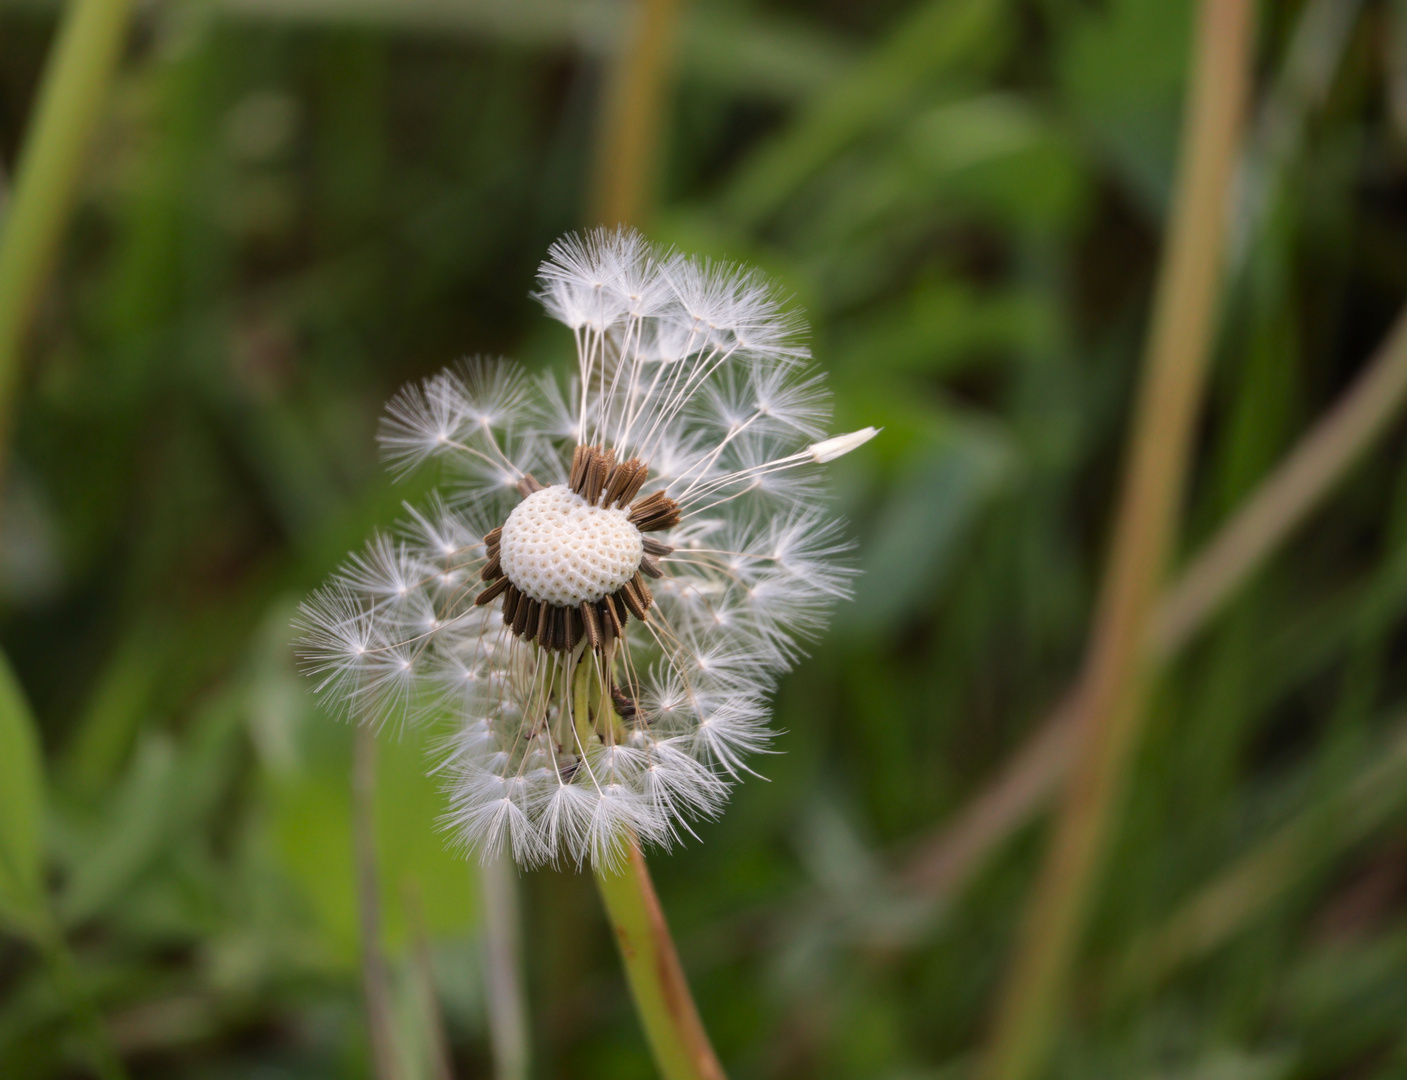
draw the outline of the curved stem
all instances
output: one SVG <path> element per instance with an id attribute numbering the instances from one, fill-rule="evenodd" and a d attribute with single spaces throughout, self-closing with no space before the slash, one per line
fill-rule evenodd
<path id="1" fill-rule="evenodd" d="M 658 1067 L 665 1080 L 724 1080 L 724 1073 L 710 1043 L 693 1000 L 643 856 L 636 841 L 629 840 L 622 865 L 616 869 L 597 868 L 595 878 L 619 948 L 636 1009 Z"/>
<path id="2" fill-rule="evenodd" d="M 1164 663 L 1182 650 L 1325 499 L 1390 427 L 1407 403 L 1407 309 L 1402 310 L 1391 331 L 1351 385 L 1188 562 L 1164 592 L 1154 616 L 1149 643 L 1154 663 Z M 914 846 L 901 873 L 902 881 L 934 903 L 956 893 L 1000 844 L 1040 813 L 1074 763 L 1077 747 L 1077 703 L 1073 691 L 1066 694 L 995 776 L 965 808 Z M 1264 227 L 1269 192 L 1283 187 L 1289 152 L 1284 146 L 1285 130 L 1303 131 L 1310 107 L 1320 107 L 1339 67 L 1355 7 L 1332 0 L 1317 0 L 1302 12 L 1289 59 L 1277 82 L 1284 88 L 1262 105 L 1257 129 L 1262 158 L 1273 159 L 1273 171 L 1259 179 L 1263 194 L 1250 201 L 1258 216 L 1248 227 L 1251 238 L 1242 240 L 1241 261 Z"/>
<path id="3" fill-rule="evenodd" d="M 1248 579 L 1293 527 L 1302 521 L 1374 442 L 1378 440 L 1399 411 L 1407 392 L 1407 311 L 1399 314 L 1388 336 L 1349 389 L 1242 505 L 1234 516 L 1182 571 L 1174 587 L 1168 590 L 1154 620 L 1150 646 L 1159 661 L 1172 656 L 1214 614 L 1241 583 Z"/>
<path id="4" fill-rule="evenodd" d="M 1175 657 L 1321 503 L 1387 430 L 1407 401 L 1407 311 L 1404 307 L 1389 334 L 1350 387 L 1185 566 L 1163 594 L 1154 615 L 1148 641 L 1151 663 L 1162 664 Z M 900 874 L 903 882 L 934 902 L 954 894 L 999 844 L 1036 816 L 1068 773 L 1076 757 L 1079 715 L 1077 695 L 1068 692 L 986 788 L 954 818 L 914 848 Z"/>

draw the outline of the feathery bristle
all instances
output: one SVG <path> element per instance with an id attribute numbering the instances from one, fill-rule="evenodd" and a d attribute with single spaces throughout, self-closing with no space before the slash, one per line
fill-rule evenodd
<path id="1" fill-rule="evenodd" d="M 376 726 L 449 713 L 456 730 L 442 773 L 450 786 L 450 827 L 487 856 L 505 852 L 525 867 L 556 861 L 610 865 L 621 857 L 625 836 L 664 846 L 693 833 L 690 821 L 717 815 L 751 756 L 767 748 L 767 695 L 854 582 L 845 540 L 820 503 L 819 466 L 871 438 L 873 428 L 828 439 L 829 398 L 801 340 L 805 325 L 756 271 L 658 250 L 633 231 L 601 229 L 557 241 L 540 269 L 538 297 L 577 340 L 576 372 L 571 380 L 530 377 L 510 363 L 473 360 L 404 388 L 389 403 L 378 437 L 392 470 L 402 474 L 435 457 L 447 471 L 446 487 L 393 535 L 377 535 L 300 608 L 301 655 L 321 694 L 350 717 Z M 557 488 L 571 497 L 537 496 L 560 516 L 533 526 L 533 578 L 512 560 L 523 533 L 504 548 L 504 522 L 523 499 Z M 604 564 L 617 567 L 605 593 L 584 590 Z M 588 528 L 575 514 L 615 515 Z M 548 603 L 534 597 L 600 597 Z"/>

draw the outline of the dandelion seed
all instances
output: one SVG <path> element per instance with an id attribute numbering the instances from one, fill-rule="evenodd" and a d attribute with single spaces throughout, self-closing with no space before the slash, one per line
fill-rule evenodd
<path id="1" fill-rule="evenodd" d="M 819 466 L 868 442 L 875 428 L 827 438 L 828 396 L 799 339 L 802 323 L 754 271 L 658 251 L 633 232 L 599 230 L 555 243 L 540 271 L 538 298 L 574 335 L 578 364 L 572 379 L 534 381 L 506 361 L 474 361 L 404 389 L 389 405 L 380 438 L 389 465 L 402 474 L 435 457 L 450 467 L 450 484 L 393 536 L 377 536 L 302 607 L 302 653 L 320 692 L 359 722 L 381 725 L 424 714 L 451 715 L 456 725 L 439 771 L 451 788 L 449 827 L 486 857 L 505 852 L 526 866 L 555 861 L 612 866 L 630 838 L 663 846 L 693 833 L 689 822 L 718 815 L 751 756 L 768 748 L 767 696 L 849 588 L 848 546 L 819 503 Z"/>

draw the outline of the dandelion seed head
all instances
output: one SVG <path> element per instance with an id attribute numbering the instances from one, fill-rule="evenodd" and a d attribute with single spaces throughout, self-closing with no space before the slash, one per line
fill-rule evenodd
<path id="1" fill-rule="evenodd" d="M 835 602 L 849 595 L 854 576 L 841 528 L 825 511 L 821 466 L 873 438 L 874 428 L 829 437 L 830 398 L 803 342 L 805 323 L 755 270 L 657 249 L 633 231 L 597 230 L 557 241 L 539 271 L 537 297 L 573 337 L 577 364 L 568 378 L 530 377 L 508 361 L 468 360 L 400 391 L 389 404 L 378 436 L 390 468 L 402 474 L 433 460 L 443 469 L 443 483 L 394 533 L 377 535 L 302 606 L 300 651 L 318 692 L 354 721 L 378 725 L 427 720 L 449 727 L 434 772 L 447 786 L 451 806 L 444 825 L 461 843 L 487 857 L 505 852 L 526 867 L 546 862 L 616 865 L 629 838 L 664 847 L 695 834 L 693 823 L 717 816 L 753 756 L 769 749 L 768 698 L 776 680 L 823 628 Z"/>

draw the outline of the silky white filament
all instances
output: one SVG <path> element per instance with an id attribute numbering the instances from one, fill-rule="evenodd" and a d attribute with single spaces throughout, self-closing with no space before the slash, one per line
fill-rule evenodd
<path id="1" fill-rule="evenodd" d="M 822 505 L 819 466 L 856 449 L 878 433 L 874 427 L 828 438 L 829 396 L 800 339 L 805 326 L 756 271 L 659 250 L 631 231 L 598 230 L 556 242 L 539 273 L 539 299 L 573 333 L 578 363 L 571 379 L 531 378 L 509 362 L 475 360 L 406 388 L 390 402 L 379 437 L 391 468 L 404 473 L 433 457 L 447 466 L 446 486 L 392 535 L 377 536 L 302 607 L 302 652 L 322 694 L 357 721 L 380 725 L 424 718 L 453 725 L 438 772 L 451 787 L 450 829 L 487 856 L 506 851 L 525 867 L 551 861 L 612 863 L 626 834 L 662 846 L 694 832 L 689 822 L 718 815 L 751 756 L 769 745 L 767 700 L 776 680 L 824 626 L 831 604 L 850 593 L 848 545 Z M 649 470 L 630 496 L 610 505 L 570 477 L 578 443 L 618 464 L 638 459 Z M 497 598 L 511 594 L 532 605 L 541 627 L 514 626 Z M 583 637 L 585 624 L 564 615 L 587 607 L 611 624 L 608 640 Z"/>

